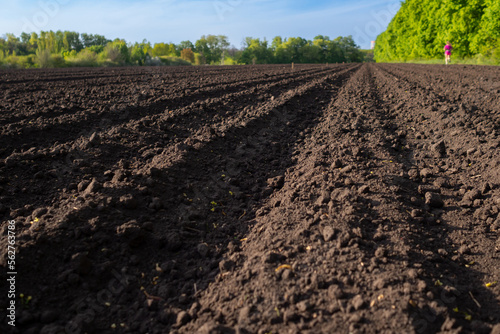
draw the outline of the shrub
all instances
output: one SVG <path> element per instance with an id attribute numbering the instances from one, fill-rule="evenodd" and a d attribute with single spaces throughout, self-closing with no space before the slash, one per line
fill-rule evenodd
<path id="1" fill-rule="evenodd" d="M 181 58 L 191 63 L 194 63 L 195 61 L 195 55 L 193 51 L 189 48 L 188 48 L 181 50 Z"/>
<path id="2" fill-rule="evenodd" d="M 224 65 L 238 65 L 238 62 L 234 59 L 231 57 L 226 57 L 224 60 Z"/>
<path id="3" fill-rule="evenodd" d="M 130 57 L 133 64 L 137 64 L 137 65 L 141 66 L 145 63 L 146 59 L 146 54 L 142 48 L 140 47 L 134 46 L 131 51 L 131 55 Z"/>
<path id="4" fill-rule="evenodd" d="M 192 65 L 191 63 L 185 60 L 178 57 L 168 56 L 162 56 L 160 58 L 163 64 L 169 66 L 188 66 Z"/>
<path id="5" fill-rule="evenodd" d="M 90 48 L 88 48 L 83 50 L 77 54 L 73 54 L 66 58 L 66 60 L 70 66 L 81 67 L 94 67 L 99 65 L 98 58 L 97 54 L 90 50 Z"/>
<path id="6" fill-rule="evenodd" d="M 4 59 L 0 61 L 0 65 L 2 65 L 2 67 L 24 69 L 31 68 L 35 67 L 35 57 L 32 55 L 28 55 L 26 56 L 10 56 L 4 57 Z"/>
<path id="7" fill-rule="evenodd" d="M 52 59 L 51 55 L 50 50 L 46 49 L 44 50 L 38 50 L 36 53 L 36 64 L 41 68 L 49 68 L 53 67 Z"/>
<path id="8" fill-rule="evenodd" d="M 67 65 L 63 56 L 58 54 L 52 54 L 51 57 L 52 66 L 55 68 L 59 68 L 64 67 Z"/>
<path id="9" fill-rule="evenodd" d="M 194 64 L 197 65 L 205 65 L 206 63 L 206 61 L 204 55 L 199 53 L 195 53 L 195 60 Z"/>
<path id="10" fill-rule="evenodd" d="M 101 56 L 106 63 L 112 65 L 125 65 L 128 61 L 128 48 L 125 44 L 120 41 L 108 43 L 101 54 Z"/>
<path id="11" fill-rule="evenodd" d="M 93 52 L 97 54 L 99 54 L 103 52 L 104 50 L 104 46 L 100 45 L 94 45 L 88 48 L 88 49 Z"/>
<path id="12" fill-rule="evenodd" d="M 497 41 L 497 44 L 495 49 L 493 50 L 492 55 L 493 58 L 496 64 L 500 64 L 500 37 Z"/>

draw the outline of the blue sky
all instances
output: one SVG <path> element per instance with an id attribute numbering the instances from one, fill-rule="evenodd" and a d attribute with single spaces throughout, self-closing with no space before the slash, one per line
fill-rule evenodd
<path id="1" fill-rule="evenodd" d="M 22 31 L 28 32 L 46 30 L 66 30 L 105 35 L 108 39 L 123 38 L 130 42 L 141 41 L 145 39 L 153 43 L 160 42 L 169 42 L 178 43 L 184 40 L 190 40 L 194 42 L 203 35 L 214 34 L 228 36 L 230 43 L 239 48 L 246 36 L 271 40 L 274 36 L 313 38 L 319 34 L 332 37 L 352 35 L 357 43 L 363 48 L 368 48 L 377 35 L 383 31 L 400 6 L 400 0 L 342 0 L 338 1 L 270 0 L 121 0 L 19 0 L 17 1 L 4 1 L 0 6 L 0 34 L 13 33 L 19 36 Z"/>

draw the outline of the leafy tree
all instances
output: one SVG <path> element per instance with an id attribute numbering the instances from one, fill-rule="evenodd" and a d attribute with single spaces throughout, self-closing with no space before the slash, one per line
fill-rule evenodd
<path id="1" fill-rule="evenodd" d="M 180 57 L 185 60 L 191 62 L 189 63 L 194 63 L 195 61 L 195 55 L 191 48 L 186 48 L 181 51 Z"/>
<path id="2" fill-rule="evenodd" d="M 22 43 L 27 44 L 28 44 L 31 37 L 30 34 L 23 32 L 22 32 L 20 37 L 22 42 Z"/>
<path id="3" fill-rule="evenodd" d="M 116 39 L 112 42 L 108 43 L 104 49 L 103 55 L 105 59 L 112 62 L 116 64 L 123 65 L 130 62 L 130 58 L 129 49 L 125 41 L 120 39 Z"/>
<path id="4" fill-rule="evenodd" d="M 164 56 L 172 56 L 176 54 L 176 48 L 174 44 L 170 43 L 171 44 L 161 43 L 157 43 L 152 50 L 152 55 L 157 57 Z"/>
<path id="5" fill-rule="evenodd" d="M 223 53 L 230 45 L 228 41 L 226 36 L 218 35 L 220 36 L 211 35 L 203 36 L 195 43 L 196 51 L 203 54 L 205 58 L 207 63 L 212 64 L 219 64 L 221 61 Z"/>
<path id="6" fill-rule="evenodd" d="M 343 61 L 348 62 L 363 62 L 364 56 L 359 49 L 359 45 L 358 47 L 351 36 L 346 37 L 339 37 L 335 40 L 338 44 L 343 56 Z"/>
<path id="7" fill-rule="evenodd" d="M 31 35 L 28 43 L 31 50 L 35 50 L 38 49 L 38 42 L 39 38 L 37 33 L 33 32 Z"/>
<path id="8" fill-rule="evenodd" d="M 500 52 L 500 2 L 496 0 L 485 0 L 485 8 L 479 26 L 478 33 L 474 37 L 471 43 L 471 48 L 474 53 L 489 53 L 493 48 Z"/>
<path id="9" fill-rule="evenodd" d="M 22 54 L 25 49 L 22 45 L 21 40 L 18 38 L 13 34 L 8 33 L 6 36 L 7 38 L 4 43 L 5 43 L 5 52 L 9 55 L 13 55 Z"/>
<path id="10" fill-rule="evenodd" d="M 275 36 L 273 40 L 271 46 L 272 51 L 275 52 L 279 46 L 280 47 L 283 43 L 283 38 L 280 36 Z"/>
<path id="11" fill-rule="evenodd" d="M 198 65 L 204 65 L 206 64 L 206 60 L 204 56 L 202 55 L 204 54 L 199 53 L 195 53 L 195 63 L 193 64 Z"/>
<path id="12" fill-rule="evenodd" d="M 454 48 L 454 53 L 460 57 L 469 57 L 479 53 L 488 54 L 496 47 L 497 40 L 500 36 L 500 1 L 494 0 L 406 0 L 390 23 L 386 31 L 377 37 L 375 49 L 375 60 L 380 61 L 403 61 L 416 58 L 423 58 L 430 59 L 443 57 L 443 48 L 446 42 L 450 41 Z"/>
<path id="13" fill-rule="evenodd" d="M 145 64 L 147 54 L 143 45 L 136 43 L 130 49 L 130 58 L 132 62 L 133 63 L 138 65 L 141 66 Z"/>
<path id="14" fill-rule="evenodd" d="M 319 63 L 323 62 L 322 59 L 321 48 L 317 46 L 310 43 L 307 44 L 300 49 L 300 53 L 299 62 L 302 63 Z"/>
<path id="15" fill-rule="evenodd" d="M 191 49 L 193 52 L 196 51 L 193 43 L 189 41 L 183 41 L 176 45 L 176 49 L 179 53 L 179 55 L 181 51 L 185 49 Z"/>
<path id="16" fill-rule="evenodd" d="M 92 46 L 88 48 L 85 48 L 97 54 L 99 54 L 103 52 L 105 48 L 104 46 L 99 45 L 96 45 Z"/>
<path id="17" fill-rule="evenodd" d="M 302 59 L 302 55 L 300 50 L 307 45 L 308 45 L 308 41 L 307 40 L 300 37 L 291 37 L 287 39 L 288 40 L 281 45 L 285 48 L 289 51 L 288 52 L 291 62 L 301 63 Z"/>
<path id="18" fill-rule="evenodd" d="M 42 50 L 38 50 L 36 54 L 37 55 L 36 64 L 41 68 L 48 68 L 53 67 L 53 64 L 50 51 L 49 49 L 44 49 Z"/>
<path id="19" fill-rule="evenodd" d="M 85 48 L 90 47 L 96 45 L 106 46 L 111 41 L 106 38 L 105 36 L 99 35 L 95 35 L 83 33 L 81 35 L 81 41 L 83 45 Z"/>
<path id="20" fill-rule="evenodd" d="M 63 41 L 64 49 L 67 50 L 75 50 L 79 53 L 84 47 L 84 46 L 80 38 L 80 34 L 76 32 L 65 31 L 63 37 Z"/>
<path id="21" fill-rule="evenodd" d="M 240 62 L 244 64 L 265 64 L 272 63 L 273 59 L 273 55 L 272 50 L 268 47 L 268 43 L 266 40 L 260 41 L 260 39 L 255 39 L 247 36 L 246 41 L 246 48 L 242 53 L 240 57 Z"/>
<path id="22" fill-rule="evenodd" d="M 328 36 L 319 35 L 314 38 L 312 42 L 314 46 L 315 46 L 320 49 L 319 53 L 318 58 L 317 60 L 322 63 L 324 62 L 328 62 L 330 53 L 330 46 L 332 42 Z"/>

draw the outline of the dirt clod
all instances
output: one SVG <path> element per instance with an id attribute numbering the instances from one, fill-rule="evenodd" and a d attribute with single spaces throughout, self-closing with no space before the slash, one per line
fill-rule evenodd
<path id="1" fill-rule="evenodd" d="M 425 195 L 425 203 L 434 208 L 442 208 L 444 205 L 444 203 L 440 195 L 435 193 L 429 192 L 428 191 Z"/>

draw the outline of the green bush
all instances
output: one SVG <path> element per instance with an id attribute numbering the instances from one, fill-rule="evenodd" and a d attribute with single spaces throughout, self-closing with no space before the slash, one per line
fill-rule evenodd
<path id="1" fill-rule="evenodd" d="M 57 68 L 64 67 L 66 66 L 66 62 L 63 55 L 55 54 L 51 54 L 49 50 L 47 49 L 42 51 L 37 51 L 34 61 L 36 67 L 43 68 Z"/>
<path id="2" fill-rule="evenodd" d="M 133 48 L 132 46 L 130 53 L 131 53 L 130 58 L 133 64 L 136 65 L 143 66 L 146 60 L 146 54 L 142 48 L 134 46 Z"/>
<path id="3" fill-rule="evenodd" d="M 492 57 L 496 63 L 496 64 L 500 64 L 500 37 L 497 41 L 497 45 L 495 49 L 494 49 L 492 53 Z"/>
<path id="4" fill-rule="evenodd" d="M 374 58 L 374 54 L 373 50 L 369 49 L 367 50 L 360 50 L 360 51 L 363 55 L 363 62 L 375 62 Z"/>
<path id="5" fill-rule="evenodd" d="M 206 63 L 206 61 L 204 55 L 199 53 L 195 53 L 194 56 L 194 64 L 199 66 L 200 65 L 205 65 Z"/>
<path id="6" fill-rule="evenodd" d="M 119 40 L 115 40 L 115 41 L 107 44 L 103 51 L 100 55 L 104 63 L 110 66 L 122 66 L 128 63 L 130 58 L 129 54 L 129 50 L 125 42 Z"/>
<path id="7" fill-rule="evenodd" d="M 26 69 L 35 67 L 35 57 L 32 55 L 29 55 L 25 56 L 9 56 L 5 57 L 2 59 L 0 59 L 0 64 L 2 67 L 9 68 Z"/>
<path id="8" fill-rule="evenodd" d="M 66 67 L 66 65 L 67 65 L 63 56 L 58 54 L 52 54 L 51 57 L 51 61 L 54 68 L 59 68 Z"/>
<path id="9" fill-rule="evenodd" d="M 104 50 L 104 46 L 100 45 L 96 45 L 92 46 L 88 48 L 86 48 L 93 52 L 97 54 L 99 54 L 103 52 Z"/>
<path id="10" fill-rule="evenodd" d="M 94 67 L 99 66 L 98 57 L 98 55 L 89 49 L 84 49 L 80 52 L 75 55 L 71 55 L 65 58 L 69 66 L 80 67 Z"/>
<path id="11" fill-rule="evenodd" d="M 188 66 L 192 65 L 191 63 L 178 57 L 168 56 L 161 56 L 160 58 L 163 64 L 163 65 L 170 66 Z"/>
<path id="12" fill-rule="evenodd" d="M 35 59 L 36 65 L 40 68 L 49 68 L 53 67 L 51 55 L 50 50 L 46 49 L 41 51 L 40 50 L 36 52 L 36 61 Z"/>
<path id="13" fill-rule="evenodd" d="M 234 59 L 231 57 L 226 57 L 224 60 L 224 65 L 238 65 L 238 62 Z"/>

